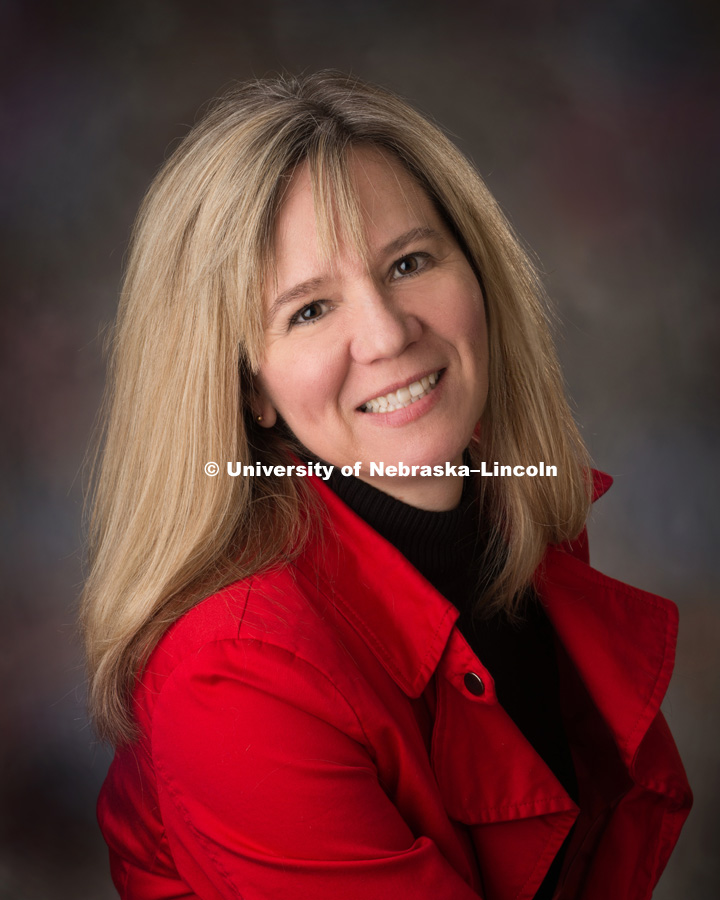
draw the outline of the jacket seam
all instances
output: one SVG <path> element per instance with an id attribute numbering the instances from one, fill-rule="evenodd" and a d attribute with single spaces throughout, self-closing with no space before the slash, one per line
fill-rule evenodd
<path id="1" fill-rule="evenodd" d="M 492 806 L 488 806 L 481 808 L 486 812 L 502 812 L 527 807 L 531 807 L 557 801 L 572 801 L 567 794 L 545 797 L 540 797 L 535 800 Z M 562 813 L 567 812 L 572 813 L 574 810 L 568 807 L 567 809 L 555 810 L 544 813 L 539 813 L 539 815 Z"/>
<path id="2" fill-rule="evenodd" d="M 665 620 L 663 634 L 664 639 L 662 655 L 662 663 L 657 672 L 655 678 L 649 697 L 626 741 L 628 752 L 632 743 L 634 743 L 636 734 L 640 729 L 641 722 L 646 718 L 650 709 L 656 705 L 655 716 L 660 707 L 662 697 L 658 698 L 658 688 L 666 674 L 666 670 L 670 668 L 667 681 L 672 673 L 672 660 L 668 660 L 668 648 L 670 641 L 668 630 L 668 615 L 665 610 Z"/>
<path id="3" fill-rule="evenodd" d="M 355 615 L 351 609 L 344 604 L 340 605 L 334 601 L 334 592 L 331 597 L 325 587 L 313 583 L 304 571 L 294 563 L 294 567 L 303 579 L 342 615 L 355 631 L 360 634 L 366 636 L 366 643 L 370 644 L 376 656 L 381 658 L 397 682 L 407 683 L 405 678 L 385 651 L 384 646 L 374 633 L 360 617 Z"/>
<path id="4" fill-rule="evenodd" d="M 205 848 L 206 852 L 215 865 L 218 872 L 236 897 L 240 900 L 244 900 L 244 896 L 207 839 L 194 825 L 188 811 L 183 803 L 179 792 L 172 782 L 172 778 L 160 760 L 155 759 L 158 773 L 163 773 L 165 786 L 172 800 L 186 824 L 201 845 Z"/>
<path id="5" fill-rule="evenodd" d="M 289 656 L 303 664 L 316 673 L 337 693 L 351 714 L 364 738 L 366 748 L 372 757 L 371 744 L 366 730 L 360 717 L 350 701 L 336 683 L 324 672 L 313 663 L 303 656 L 265 638 L 244 637 L 239 634 L 235 637 L 216 638 L 206 642 L 193 653 L 186 654 L 179 659 L 165 678 L 161 688 L 154 697 L 153 708 L 151 717 L 151 725 L 154 733 L 154 725 L 156 708 L 168 684 L 178 671 L 180 667 L 195 661 L 202 651 L 223 644 L 252 644 L 259 643 Z M 150 739 L 151 757 L 155 759 L 153 748 L 153 733 L 150 733 Z M 333 725 L 331 721 L 327 724 Z"/>

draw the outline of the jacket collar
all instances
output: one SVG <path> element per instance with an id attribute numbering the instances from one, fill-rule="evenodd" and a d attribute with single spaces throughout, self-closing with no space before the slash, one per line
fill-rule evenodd
<path id="1" fill-rule="evenodd" d="M 678 622 L 677 608 L 670 601 L 612 579 L 557 547 L 550 547 L 536 575 L 536 586 L 551 623 L 599 712 L 610 728 L 626 765 L 631 767 L 640 743 L 658 712 L 673 671 Z"/>
<path id="2" fill-rule="evenodd" d="M 417 570 L 402 554 L 361 519 L 322 481 L 313 476 L 312 481 L 327 511 L 320 543 L 315 541 L 297 563 L 307 577 L 324 582 L 332 597 L 333 604 L 362 637 L 397 684 L 411 697 L 419 697 L 425 689 L 440 660 L 459 612 Z M 358 602 L 358 596 L 367 596 L 368 602 Z"/>
<path id="3" fill-rule="evenodd" d="M 583 535 L 572 545 L 549 548 L 536 575 L 536 587 L 557 634 L 629 765 L 665 694 L 673 667 L 678 613 L 672 602 L 606 577 L 586 564 L 586 541 Z M 297 564 L 315 580 L 324 582 L 338 611 L 357 631 L 401 689 L 411 697 L 420 697 L 440 662 L 459 612 L 393 547 L 357 516 L 320 479 L 312 480 L 328 512 L 323 541 L 314 545 Z M 609 476 L 594 472 L 594 499 L 602 495 L 612 483 Z M 368 597 L 368 602 L 358 602 L 358 597 Z"/>

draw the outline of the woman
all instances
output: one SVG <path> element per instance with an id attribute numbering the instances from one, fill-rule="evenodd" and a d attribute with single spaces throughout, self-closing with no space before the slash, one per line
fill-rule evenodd
<path id="1" fill-rule="evenodd" d="M 376 87 L 324 72 L 301 80 L 279 79 L 243 85 L 219 102 L 180 145 L 153 183 L 136 225 L 114 345 L 104 453 L 96 485 L 92 567 L 84 605 L 94 719 L 118 750 L 98 805 L 116 887 L 128 899 L 194 897 L 635 898 L 650 897 L 691 803 L 685 775 L 659 709 L 671 673 L 677 616 L 673 604 L 606 578 L 589 567 L 584 527 L 590 501 L 608 487 L 610 479 L 591 471 L 563 394 L 536 275 L 476 172 L 440 132 L 401 101 Z"/>

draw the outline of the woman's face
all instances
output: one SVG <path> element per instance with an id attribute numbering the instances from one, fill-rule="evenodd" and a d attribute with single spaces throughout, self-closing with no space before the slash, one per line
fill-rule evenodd
<path id="1" fill-rule="evenodd" d="M 292 179 L 276 223 L 277 287 L 268 298 L 264 358 L 258 375 L 258 410 L 266 427 L 273 426 L 278 412 L 301 443 L 316 456 L 336 466 L 361 464 L 360 477 L 403 501 L 428 509 L 450 508 L 459 500 L 460 478 L 371 476 L 370 463 L 435 466 L 459 462 L 484 409 L 488 387 L 488 346 L 482 290 L 468 262 L 423 190 L 397 162 L 375 149 L 355 149 L 352 166 L 370 251 L 368 262 L 351 246 L 343 246 L 327 265 L 320 254 L 308 166 L 300 167 Z"/>

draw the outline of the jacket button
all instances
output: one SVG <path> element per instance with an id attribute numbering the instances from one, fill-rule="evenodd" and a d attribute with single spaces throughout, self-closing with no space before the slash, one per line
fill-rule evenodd
<path id="1" fill-rule="evenodd" d="M 464 684 L 469 693 L 473 694 L 475 696 L 480 696 L 484 694 L 485 688 L 483 681 L 476 673 L 469 672 L 464 675 Z"/>

